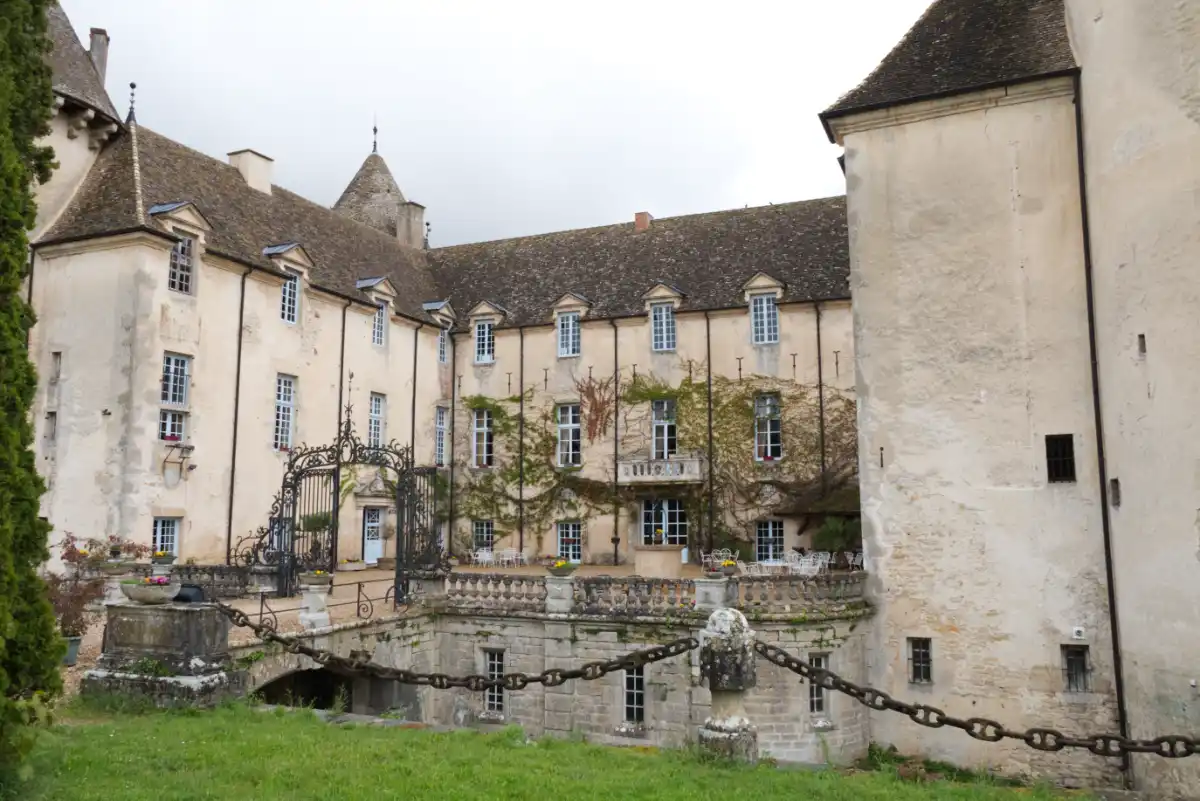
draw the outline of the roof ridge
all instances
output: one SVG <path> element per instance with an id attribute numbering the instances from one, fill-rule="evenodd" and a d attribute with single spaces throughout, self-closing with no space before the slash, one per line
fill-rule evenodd
<path id="1" fill-rule="evenodd" d="M 715 215 L 758 211 L 769 208 L 781 208 L 832 200 L 844 199 L 845 195 L 831 195 L 821 197 L 775 203 L 768 203 L 759 205 L 674 215 L 669 217 L 654 218 L 654 223 L 658 224 Z M 482 240 L 429 249 L 431 253 L 481 245 L 492 245 L 510 241 L 538 239 L 572 233 L 594 232 L 634 224 L 632 220 L 624 222 L 564 229 L 554 231 L 488 240 Z"/>
<path id="2" fill-rule="evenodd" d="M 131 110 L 128 125 L 131 138 L 132 158 L 132 168 L 134 187 L 135 217 L 138 225 L 145 225 L 144 201 L 140 161 L 138 131 L 139 126 L 130 106 Z"/>

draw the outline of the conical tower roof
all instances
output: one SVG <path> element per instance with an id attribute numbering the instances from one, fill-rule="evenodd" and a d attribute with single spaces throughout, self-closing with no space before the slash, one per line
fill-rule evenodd
<path id="1" fill-rule="evenodd" d="M 406 201 L 384 159 L 376 152 L 371 152 L 333 207 L 335 211 L 355 220 L 395 236 L 400 208 Z"/>

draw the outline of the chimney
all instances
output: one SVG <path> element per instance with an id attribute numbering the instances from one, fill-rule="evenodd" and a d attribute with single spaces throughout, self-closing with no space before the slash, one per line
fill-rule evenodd
<path id="1" fill-rule="evenodd" d="M 272 177 L 273 159 L 250 149 L 243 149 L 227 154 L 230 165 L 238 169 L 246 183 L 252 188 L 269 195 L 272 193 Z"/>
<path id="2" fill-rule="evenodd" d="M 101 28 L 90 28 L 90 39 L 89 54 L 100 79 L 101 87 L 105 82 L 108 49 L 110 40 L 106 30 Z"/>
<path id="3" fill-rule="evenodd" d="M 635 232 L 642 232 L 648 230 L 653 219 L 652 215 L 648 212 L 637 212 L 635 215 Z"/>

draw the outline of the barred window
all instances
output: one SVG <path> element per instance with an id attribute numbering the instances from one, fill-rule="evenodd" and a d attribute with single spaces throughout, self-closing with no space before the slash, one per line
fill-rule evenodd
<path id="1" fill-rule="evenodd" d="M 495 343 L 494 322 L 489 320 L 478 320 L 475 326 L 475 363 L 493 363 L 495 359 Z"/>
<path id="2" fill-rule="evenodd" d="M 827 700 L 826 689 L 817 682 L 809 680 L 809 705 L 810 713 L 827 713 Z M 808 661 L 813 667 L 828 670 L 828 654 L 810 654 Z"/>
<path id="3" fill-rule="evenodd" d="M 386 343 L 387 321 L 388 312 L 386 304 L 381 304 L 377 309 L 373 319 L 372 332 L 372 344 L 378 346 L 382 346 Z"/>
<path id="4" fill-rule="evenodd" d="M 930 638 L 908 638 L 909 683 L 927 684 L 932 682 L 932 646 Z"/>
<path id="5" fill-rule="evenodd" d="M 665 459 L 675 455 L 677 447 L 676 404 L 674 399 L 652 400 L 653 439 L 652 444 L 652 459 Z"/>
<path id="6" fill-rule="evenodd" d="M 573 563 L 578 563 L 582 561 L 582 524 L 578 521 L 557 522 L 558 556 Z"/>
<path id="7" fill-rule="evenodd" d="M 774 461 L 782 458 L 782 438 L 780 404 L 780 396 L 773 394 L 762 394 L 755 397 L 755 459 L 761 461 Z"/>
<path id="8" fill-rule="evenodd" d="M 1063 674 L 1066 692 L 1077 693 L 1091 692 L 1090 679 L 1092 670 L 1090 660 L 1090 648 L 1085 645 L 1062 646 Z"/>
<path id="9" fill-rule="evenodd" d="M 652 350 L 662 352 L 676 350 L 676 327 L 673 303 L 656 303 L 651 305 Z"/>
<path id="10" fill-rule="evenodd" d="M 581 407 L 577 404 L 566 404 L 558 406 L 556 411 L 557 417 L 558 442 L 557 447 L 557 464 L 561 467 L 579 466 L 581 462 Z"/>
<path id="11" fill-rule="evenodd" d="M 779 329 L 778 310 L 775 296 L 771 294 L 759 294 L 751 296 L 752 343 L 757 344 L 772 344 L 779 342 Z"/>
<path id="12" fill-rule="evenodd" d="M 504 657 L 504 651 L 490 651 L 485 651 L 485 671 L 487 679 L 498 679 L 503 678 L 505 672 Z M 489 686 L 485 691 L 485 711 L 493 715 L 502 715 L 504 711 L 504 691 L 502 686 Z"/>
<path id="13" fill-rule="evenodd" d="M 278 451 L 290 450 L 292 442 L 295 423 L 296 377 L 280 374 L 277 379 L 274 432 L 274 448 Z"/>
<path id="14" fill-rule="evenodd" d="M 1073 435 L 1068 434 L 1048 435 L 1045 438 L 1048 481 L 1055 483 L 1076 481 L 1076 471 L 1073 444 Z"/>
<path id="15" fill-rule="evenodd" d="M 448 412 L 446 408 L 440 406 L 435 408 L 435 466 L 442 467 L 446 465 L 446 453 L 447 419 Z"/>
<path id="16" fill-rule="evenodd" d="M 779 560 L 784 558 L 784 529 L 782 520 L 765 520 L 756 522 L 756 529 L 755 552 L 757 561 Z"/>
<path id="17" fill-rule="evenodd" d="M 494 524 L 492 520 L 474 520 L 472 523 L 472 537 L 473 545 L 475 550 L 492 550 L 494 545 Z"/>
<path id="18" fill-rule="evenodd" d="M 645 720 L 645 670 L 644 666 L 624 670 L 624 719 L 626 723 L 635 724 L 643 724 Z"/>
<path id="19" fill-rule="evenodd" d="M 299 290 L 299 276 L 291 272 L 284 281 L 281 292 L 281 319 L 288 323 L 296 323 L 298 318 Z"/>
<path id="20" fill-rule="evenodd" d="M 473 414 L 473 435 L 472 439 L 473 455 L 473 463 L 475 467 L 490 467 L 494 464 L 492 416 L 490 409 L 474 409 Z"/>
<path id="21" fill-rule="evenodd" d="M 188 294 L 192 292 L 194 265 L 194 251 L 195 239 L 177 231 L 173 232 L 181 238 L 175 244 L 171 251 L 168 284 L 168 288 L 173 291 Z"/>
<path id="22" fill-rule="evenodd" d="M 378 448 L 382 447 L 385 440 L 386 416 L 386 396 L 379 393 L 371 393 L 369 401 L 368 438 L 368 447 Z"/>
<path id="23" fill-rule="evenodd" d="M 559 314 L 557 318 L 558 334 L 558 357 L 572 357 L 579 356 L 581 352 L 580 314 L 576 312 L 565 312 Z"/>
<path id="24" fill-rule="evenodd" d="M 178 555 L 180 518 L 164 517 L 155 517 L 153 521 L 152 546 L 154 551 L 163 551 L 169 554 Z"/>

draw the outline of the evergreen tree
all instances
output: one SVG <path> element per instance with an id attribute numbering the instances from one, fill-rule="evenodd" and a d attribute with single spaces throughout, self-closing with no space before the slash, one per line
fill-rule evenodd
<path id="1" fill-rule="evenodd" d="M 21 291 L 28 264 L 28 232 L 34 221 L 33 181 L 48 180 L 54 152 L 36 142 L 47 133 L 52 99 L 50 71 L 44 58 L 49 48 L 46 17 L 47 0 L 0 0 L 0 773 L 11 774 L 31 745 L 32 727 L 44 708 L 43 700 L 62 689 L 58 669 L 63 647 L 38 569 L 47 560 L 48 525 L 38 518 L 38 505 L 44 486 L 35 468 L 30 410 L 36 387 L 36 375 L 27 351 L 27 334 L 34 317 Z"/>

